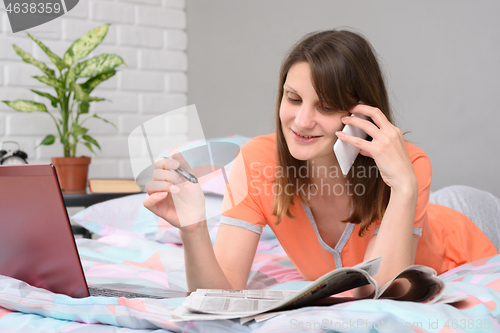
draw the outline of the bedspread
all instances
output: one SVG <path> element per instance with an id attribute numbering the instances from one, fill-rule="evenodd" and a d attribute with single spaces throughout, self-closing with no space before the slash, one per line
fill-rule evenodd
<path id="1" fill-rule="evenodd" d="M 296 310 L 259 323 L 254 321 L 240 326 L 239 320 L 228 320 L 185 322 L 175 322 L 171 320 L 171 312 L 183 302 L 184 298 L 158 300 L 154 299 L 133 299 L 102 297 L 92 297 L 76 299 L 35 288 L 15 279 L 0 276 L 0 332 L 115 332 L 121 333 L 148 332 L 239 332 L 262 331 L 271 332 L 310 331 L 367 332 L 374 331 L 449 332 L 457 331 L 470 332 L 484 331 L 500 332 L 500 255 L 461 266 L 440 276 L 447 282 L 446 293 L 471 295 L 467 299 L 454 305 L 440 304 L 433 305 L 387 300 L 365 300 L 324 307 L 309 307 Z M 124 283 L 152 287 L 162 287 L 175 290 L 186 290 L 183 253 L 182 247 L 175 244 L 166 244 L 128 235 L 111 235 L 96 240 L 78 239 L 77 244 L 89 284 L 107 284 Z M 249 289 L 297 289 L 303 287 L 305 283 L 295 269 L 276 239 L 269 239 L 260 242 L 248 283 Z"/>

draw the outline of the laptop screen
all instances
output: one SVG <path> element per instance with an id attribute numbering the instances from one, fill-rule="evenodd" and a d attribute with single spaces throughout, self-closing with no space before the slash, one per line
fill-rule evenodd
<path id="1" fill-rule="evenodd" d="M 54 167 L 48 163 L 43 165 L 14 165 L 0 166 L 0 274 L 22 280 L 33 286 L 74 297 L 84 297 L 88 296 L 87 286 L 72 233 L 70 224 L 59 186 Z"/>

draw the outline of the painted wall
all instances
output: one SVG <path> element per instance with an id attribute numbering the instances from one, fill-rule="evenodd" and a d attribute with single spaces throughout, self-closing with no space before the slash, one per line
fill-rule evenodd
<path id="1" fill-rule="evenodd" d="M 348 27 L 366 36 L 377 52 L 386 77 L 397 124 L 403 131 L 412 131 L 405 137 L 426 151 L 433 164 L 433 190 L 449 185 L 458 184 L 474 186 L 492 192 L 500 198 L 500 180 L 498 176 L 500 157 L 498 129 L 500 122 L 499 106 L 496 101 L 500 88 L 500 21 L 497 17 L 500 10 L 500 2 L 491 0 L 483 1 L 461 0 L 423 1 L 393 0 L 376 1 L 368 0 L 347 1 L 333 0 L 262 0 L 244 1 L 222 0 L 188 0 L 186 10 L 189 21 L 187 31 L 189 38 L 188 54 L 189 68 L 188 77 L 189 83 L 188 102 L 197 106 L 206 137 L 217 137 L 235 134 L 255 136 L 272 132 L 279 67 L 286 51 L 304 34 L 312 31 L 342 27 Z"/>

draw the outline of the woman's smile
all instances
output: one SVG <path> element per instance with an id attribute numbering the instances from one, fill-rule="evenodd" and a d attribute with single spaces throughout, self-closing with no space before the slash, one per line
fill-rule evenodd
<path id="1" fill-rule="evenodd" d="M 321 138 L 323 136 L 306 135 L 299 132 L 297 132 L 292 129 L 291 130 L 291 131 L 295 140 L 300 143 L 310 143 L 315 142 Z"/>

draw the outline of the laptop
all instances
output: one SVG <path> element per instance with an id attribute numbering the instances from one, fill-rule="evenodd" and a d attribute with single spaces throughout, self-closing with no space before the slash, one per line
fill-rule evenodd
<path id="1" fill-rule="evenodd" d="M 92 296 L 105 296 L 135 298 L 141 297 L 152 298 L 163 298 L 186 297 L 189 293 L 156 288 L 145 288 L 138 286 L 123 284 L 114 285 L 112 289 L 87 284 L 74 238 L 71 230 L 71 226 L 58 181 L 55 168 L 52 164 L 29 164 L 25 165 L 8 165 L 0 166 L 0 274 L 26 282 L 30 285 L 76 298 Z"/>

